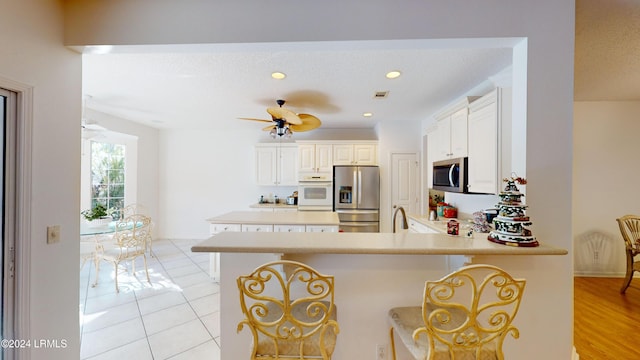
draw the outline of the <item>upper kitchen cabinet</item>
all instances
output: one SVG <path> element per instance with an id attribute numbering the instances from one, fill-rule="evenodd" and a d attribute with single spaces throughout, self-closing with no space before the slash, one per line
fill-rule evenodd
<path id="1" fill-rule="evenodd" d="M 258 185 L 272 186 L 276 185 L 289 186 L 298 186 L 298 149 L 297 145 L 292 143 L 280 144 L 270 144 L 256 144 L 256 180 Z"/>
<path id="2" fill-rule="evenodd" d="M 437 125 L 435 138 L 437 139 L 434 161 L 444 160 L 453 158 L 466 157 L 468 153 L 468 134 L 467 130 L 468 112 L 468 107 L 469 103 L 478 97 L 465 97 L 440 113 L 436 115 Z"/>
<path id="3" fill-rule="evenodd" d="M 468 191 L 474 193 L 484 193 L 495 194 L 500 191 L 499 186 L 501 182 L 501 163 L 504 157 L 509 157 L 508 141 L 505 137 L 501 136 L 501 132 L 509 130 L 511 121 L 511 93 L 510 89 L 497 88 L 469 105 L 468 133 Z"/>
<path id="4" fill-rule="evenodd" d="M 312 173 L 331 173 L 333 164 L 333 145 L 329 143 L 319 143 L 298 141 L 298 168 L 299 172 Z"/>
<path id="5" fill-rule="evenodd" d="M 437 125 L 433 125 L 426 130 L 425 138 L 427 143 L 426 146 L 426 188 L 431 189 L 433 186 L 433 162 L 435 161 L 437 149 L 438 139 Z"/>
<path id="6" fill-rule="evenodd" d="M 377 141 L 369 141 L 355 142 L 351 141 L 347 143 L 333 143 L 333 165 L 378 165 L 377 154 Z"/>

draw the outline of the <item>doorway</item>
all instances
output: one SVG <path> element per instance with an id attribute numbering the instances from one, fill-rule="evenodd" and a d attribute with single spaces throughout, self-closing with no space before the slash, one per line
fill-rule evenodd
<path id="1" fill-rule="evenodd" d="M 392 211 L 395 212 L 397 208 L 401 207 L 405 209 L 406 214 L 417 214 L 419 210 L 418 185 L 418 171 L 419 165 L 417 153 L 411 153 L 395 152 L 391 154 L 391 203 L 393 207 Z M 402 228 L 397 225 L 395 224 L 396 228 Z"/>
<path id="2" fill-rule="evenodd" d="M 0 149 L 0 158 L 2 173 L 0 180 L 1 191 L 0 196 L 1 202 L 0 213 L 2 232 L 2 243 L 0 261 L 0 270 L 2 282 L 0 289 L 0 294 L 2 301 L 0 328 L 0 335 L 2 339 L 14 339 L 15 313 L 15 212 L 15 177 L 16 170 L 15 147 L 15 126 L 17 122 L 17 93 L 0 88 L 0 133 L 2 140 L 2 145 Z M 12 358 L 11 349 L 4 349 L 0 356 L 1 360 Z"/>

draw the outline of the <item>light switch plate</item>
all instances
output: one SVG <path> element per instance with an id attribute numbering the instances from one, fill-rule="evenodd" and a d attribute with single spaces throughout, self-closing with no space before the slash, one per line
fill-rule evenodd
<path id="1" fill-rule="evenodd" d="M 60 225 L 53 225 L 47 227 L 47 244 L 51 244 L 58 243 L 60 240 Z"/>

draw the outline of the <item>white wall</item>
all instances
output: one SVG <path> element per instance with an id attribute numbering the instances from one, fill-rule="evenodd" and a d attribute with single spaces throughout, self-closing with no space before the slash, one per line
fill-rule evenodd
<path id="1" fill-rule="evenodd" d="M 567 219 L 572 219 L 572 144 L 573 60 L 575 13 L 575 1 L 496 0 L 490 3 L 455 0 L 444 2 L 386 1 L 382 0 L 345 2 L 336 0 L 317 2 L 281 1 L 278 6 L 260 1 L 247 2 L 149 1 L 106 2 L 71 0 L 66 2 L 68 20 L 65 41 L 66 45 L 103 44 L 137 44 L 341 40 L 502 37 L 527 37 L 514 51 L 514 107 L 518 115 L 515 121 L 526 128 L 526 138 L 517 140 L 518 150 L 513 159 L 522 159 L 527 168 L 517 173 L 528 178 L 527 199 L 531 216 L 536 222 L 536 237 L 545 243 L 572 250 L 572 230 Z M 519 319 L 522 332 L 517 344 L 521 352 L 519 359 L 570 359 L 572 338 L 572 257 L 538 257 L 487 259 L 515 271 L 514 276 L 526 276 L 529 281 Z M 176 169 L 165 167 L 160 176 L 160 190 L 167 193 L 167 205 L 174 205 L 172 215 L 184 220 L 177 212 L 188 206 L 198 206 L 207 216 L 219 207 L 198 189 L 233 185 L 221 200 L 234 205 L 239 196 L 244 207 L 246 195 L 238 194 L 250 181 L 245 179 L 229 180 L 224 174 L 231 163 L 226 157 L 236 156 L 233 152 L 216 153 L 213 141 L 228 145 L 232 139 L 244 144 L 247 152 L 256 139 L 238 138 L 232 133 L 210 136 L 192 132 L 161 137 L 161 157 L 179 165 Z M 209 152 L 211 160 L 190 168 L 185 165 L 190 161 L 187 150 Z M 196 186 L 180 183 L 173 172 L 186 172 Z M 170 147 L 185 144 L 188 136 L 194 140 L 181 150 Z M 272 18 L 285 18 L 281 22 L 265 21 Z M 371 332 L 387 330 L 371 328 Z M 553 324 L 554 331 L 549 331 L 549 324 Z"/>
<path id="2" fill-rule="evenodd" d="M 28 349 L 20 351 L 22 355 L 31 355 L 31 359 L 78 359 L 79 350 L 78 288 L 79 280 L 79 199 L 81 88 L 81 55 L 63 47 L 63 14 L 57 0 L 25 0 L 21 1 L 2 1 L 0 17 L 0 77 L 33 87 L 32 175 L 31 190 L 32 202 L 30 206 L 31 223 L 30 228 L 31 238 L 27 239 L 30 255 L 27 266 L 30 272 L 30 300 L 22 299 L 21 304 L 27 307 L 30 333 L 18 333 L 20 339 L 33 339 L 68 340 L 68 347 L 59 349 Z M 61 242 L 50 245 L 46 245 L 46 226 L 60 224 Z"/>
<path id="3" fill-rule="evenodd" d="M 587 275 L 623 276 L 626 268 L 624 244 L 615 219 L 626 214 L 640 214 L 640 193 L 637 188 L 637 181 L 640 177 L 640 169 L 637 158 L 640 153 L 640 143 L 637 138 L 640 133 L 640 123 L 637 118 L 640 113 L 640 102 L 635 101 L 619 102 L 597 101 L 599 102 L 575 102 L 574 109 L 573 218 L 573 226 L 576 268 L 576 273 Z M 592 238 L 595 231 L 605 240 L 592 242 L 600 237 Z M 593 261 L 596 250 L 598 254 L 598 261 Z"/>
<path id="4" fill-rule="evenodd" d="M 157 221 L 159 212 L 159 183 L 158 179 L 159 169 L 159 146 L 158 142 L 159 134 L 159 130 L 134 122 L 119 118 L 100 112 L 89 109 L 85 111 L 85 117 L 110 131 L 118 133 L 130 135 L 136 137 L 137 147 L 136 162 L 133 170 L 135 173 L 135 183 L 136 189 L 135 196 L 131 197 L 127 194 L 126 204 L 135 202 L 144 205 L 147 210 L 156 223 L 154 230 L 158 235 L 161 231 L 163 223 Z M 88 205 L 83 202 L 83 208 Z"/>

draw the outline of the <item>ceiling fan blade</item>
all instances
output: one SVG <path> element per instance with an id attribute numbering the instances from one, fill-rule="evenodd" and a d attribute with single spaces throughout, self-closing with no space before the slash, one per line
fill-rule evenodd
<path id="1" fill-rule="evenodd" d="M 262 129 L 264 131 L 269 131 L 276 128 L 276 125 L 270 125 L 272 126 L 268 126 Z"/>
<path id="2" fill-rule="evenodd" d="M 267 112 L 275 119 L 282 119 L 289 124 L 300 125 L 303 123 L 299 116 L 290 110 L 278 107 L 268 107 Z"/>
<path id="3" fill-rule="evenodd" d="M 291 125 L 289 126 L 292 131 L 298 132 L 302 132 L 312 130 L 321 126 L 321 121 L 316 117 L 312 115 L 308 114 L 298 114 L 299 118 L 302 120 L 302 124 L 298 125 Z"/>
<path id="4" fill-rule="evenodd" d="M 260 119 L 254 118 L 239 118 L 237 119 L 246 120 L 262 122 L 273 122 L 273 120 Z"/>

